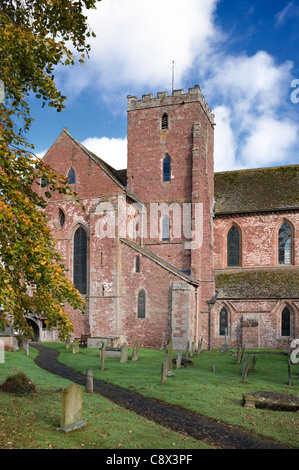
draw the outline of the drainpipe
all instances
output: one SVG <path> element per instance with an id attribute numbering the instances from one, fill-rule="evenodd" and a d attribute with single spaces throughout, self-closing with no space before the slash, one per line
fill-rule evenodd
<path id="1" fill-rule="evenodd" d="M 211 351 L 211 339 L 212 321 L 212 314 L 211 316 L 212 305 L 214 305 L 215 304 L 217 299 L 218 293 L 216 290 L 215 292 L 212 299 L 208 301 L 209 311 L 209 351 Z"/>

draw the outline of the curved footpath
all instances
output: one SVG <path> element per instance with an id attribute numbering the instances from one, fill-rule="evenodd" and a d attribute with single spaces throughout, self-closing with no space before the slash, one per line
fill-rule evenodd
<path id="1" fill-rule="evenodd" d="M 185 433 L 194 438 L 211 445 L 219 449 L 285 449 L 289 447 L 283 446 L 276 442 L 255 436 L 246 432 L 222 423 L 218 423 L 214 420 L 201 416 L 178 407 L 145 397 L 135 392 L 128 390 L 119 387 L 100 380 L 94 379 L 94 392 L 100 394 L 116 404 L 119 405 L 160 425 L 171 429 L 177 432 Z M 38 343 L 30 345 L 39 351 L 39 355 L 34 359 L 36 364 L 49 372 L 83 386 L 87 385 L 85 375 L 70 368 L 58 361 L 59 352 L 51 348 L 46 347 Z"/>

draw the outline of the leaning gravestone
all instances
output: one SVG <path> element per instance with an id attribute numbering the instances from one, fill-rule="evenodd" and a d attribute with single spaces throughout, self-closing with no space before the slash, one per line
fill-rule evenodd
<path id="1" fill-rule="evenodd" d="M 167 347 L 168 366 L 168 371 L 171 371 L 172 369 L 172 365 L 173 347 L 173 342 L 171 338 L 168 342 Z"/>
<path id="2" fill-rule="evenodd" d="M 86 392 L 89 393 L 93 393 L 93 369 L 89 368 L 86 373 Z"/>
<path id="3" fill-rule="evenodd" d="M 100 350 L 101 366 L 101 370 L 104 370 L 105 368 L 105 341 L 104 343 L 103 341 L 102 346 Z"/>
<path id="4" fill-rule="evenodd" d="M 168 374 L 168 365 L 169 363 L 168 358 L 168 354 L 166 351 L 166 359 L 162 366 L 161 375 L 161 382 L 163 385 L 166 381 Z"/>
<path id="5" fill-rule="evenodd" d="M 76 384 L 72 384 L 64 389 L 62 396 L 62 409 L 61 422 L 60 427 L 56 428 L 57 431 L 63 431 L 67 433 L 81 428 L 86 426 L 86 421 L 82 419 L 82 390 L 80 386 Z"/>
<path id="6" fill-rule="evenodd" d="M 176 369 L 180 369 L 181 365 L 182 357 L 182 351 L 178 351 L 176 361 Z"/>

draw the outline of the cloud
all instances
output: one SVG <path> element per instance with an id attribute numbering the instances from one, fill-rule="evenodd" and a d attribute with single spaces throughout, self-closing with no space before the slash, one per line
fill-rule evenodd
<path id="1" fill-rule="evenodd" d="M 88 137 L 80 143 L 85 146 L 89 150 L 102 159 L 111 166 L 116 169 L 125 169 L 127 166 L 127 139 L 116 138 L 98 137 Z"/>
<path id="2" fill-rule="evenodd" d="M 91 50 L 91 56 L 84 67 L 77 66 L 75 75 L 71 70 L 60 68 L 59 73 L 60 82 L 67 79 L 68 97 L 72 93 L 79 93 L 88 86 L 93 87 L 102 97 L 110 99 L 112 95 L 126 90 L 132 94 L 141 89 L 157 87 L 167 90 L 171 89 L 171 66 L 173 59 L 176 63 L 175 85 L 181 88 L 183 77 L 194 64 L 197 57 L 201 54 L 206 54 L 209 48 L 209 43 L 219 36 L 214 21 L 215 8 L 219 0 L 184 0 L 153 0 L 146 2 L 139 0 L 113 0 L 99 3 L 96 10 L 87 11 L 88 21 L 91 29 L 96 32 L 96 38 L 90 38 Z"/>
<path id="3" fill-rule="evenodd" d="M 213 111 L 216 117 L 215 144 L 215 166 L 219 164 L 223 167 L 225 161 L 232 168 L 253 167 L 274 164 L 287 158 L 298 137 L 296 130 L 296 124 L 286 117 L 286 111 L 290 100 L 289 93 L 289 85 L 291 81 L 292 63 L 288 61 L 278 65 L 272 56 L 263 50 L 251 56 L 215 56 L 210 71 L 211 77 L 205 88 L 209 95 L 214 96 L 217 106 Z"/>
<path id="4" fill-rule="evenodd" d="M 278 27 L 283 26 L 289 18 L 297 18 L 298 20 L 299 14 L 299 7 L 295 5 L 293 1 L 290 1 L 283 9 L 275 15 L 276 25 Z"/>

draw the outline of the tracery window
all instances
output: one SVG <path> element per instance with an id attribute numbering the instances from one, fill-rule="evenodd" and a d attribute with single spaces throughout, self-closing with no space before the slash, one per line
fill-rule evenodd
<path id="1" fill-rule="evenodd" d="M 281 335 L 284 336 L 290 336 L 290 323 L 291 318 L 290 311 L 288 308 L 289 307 L 285 307 L 282 312 L 281 317 Z"/>
<path id="2" fill-rule="evenodd" d="M 145 318 L 146 312 L 146 293 L 143 289 L 139 291 L 138 296 L 138 318 Z"/>
<path id="3" fill-rule="evenodd" d="M 73 168 L 70 168 L 69 172 L 68 173 L 68 184 L 75 184 L 76 180 L 75 172 Z"/>
<path id="4" fill-rule="evenodd" d="M 171 180 L 171 159 L 169 155 L 166 155 L 163 160 L 163 182 L 166 182 Z"/>
<path id="5" fill-rule="evenodd" d="M 73 244 L 73 281 L 74 285 L 78 291 L 82 294 L 87 294 L 87 236 L 85 231 L 81 225 L 76 231 L 74 235 Z"/>
<path id="6" fill-rule="evenodd" d="M 228 331 L 228 313 L 224 306 L 220 311 L 219 318 L 219 335 L 221 336 L 225 336 L 225 335 Z"/>
<path id="7" fill-rule="evenodd" d="M 239 258 L 240 246 L 239 233 L 236 227 L 232 226 L 228 233 L 227 238 L 227 265 L 230 266 L 239 266 L 239 262 L 240 262 Z"/>
<path id="8" fill-rule="evenodd" d="M 286 264 L 284 265 L 292 264 L 291 245 L 292 233 L 291 228 L 285 221 L 281 226 L 279 230 L 278 239 L 278 256 L 279 264 Z"/>

